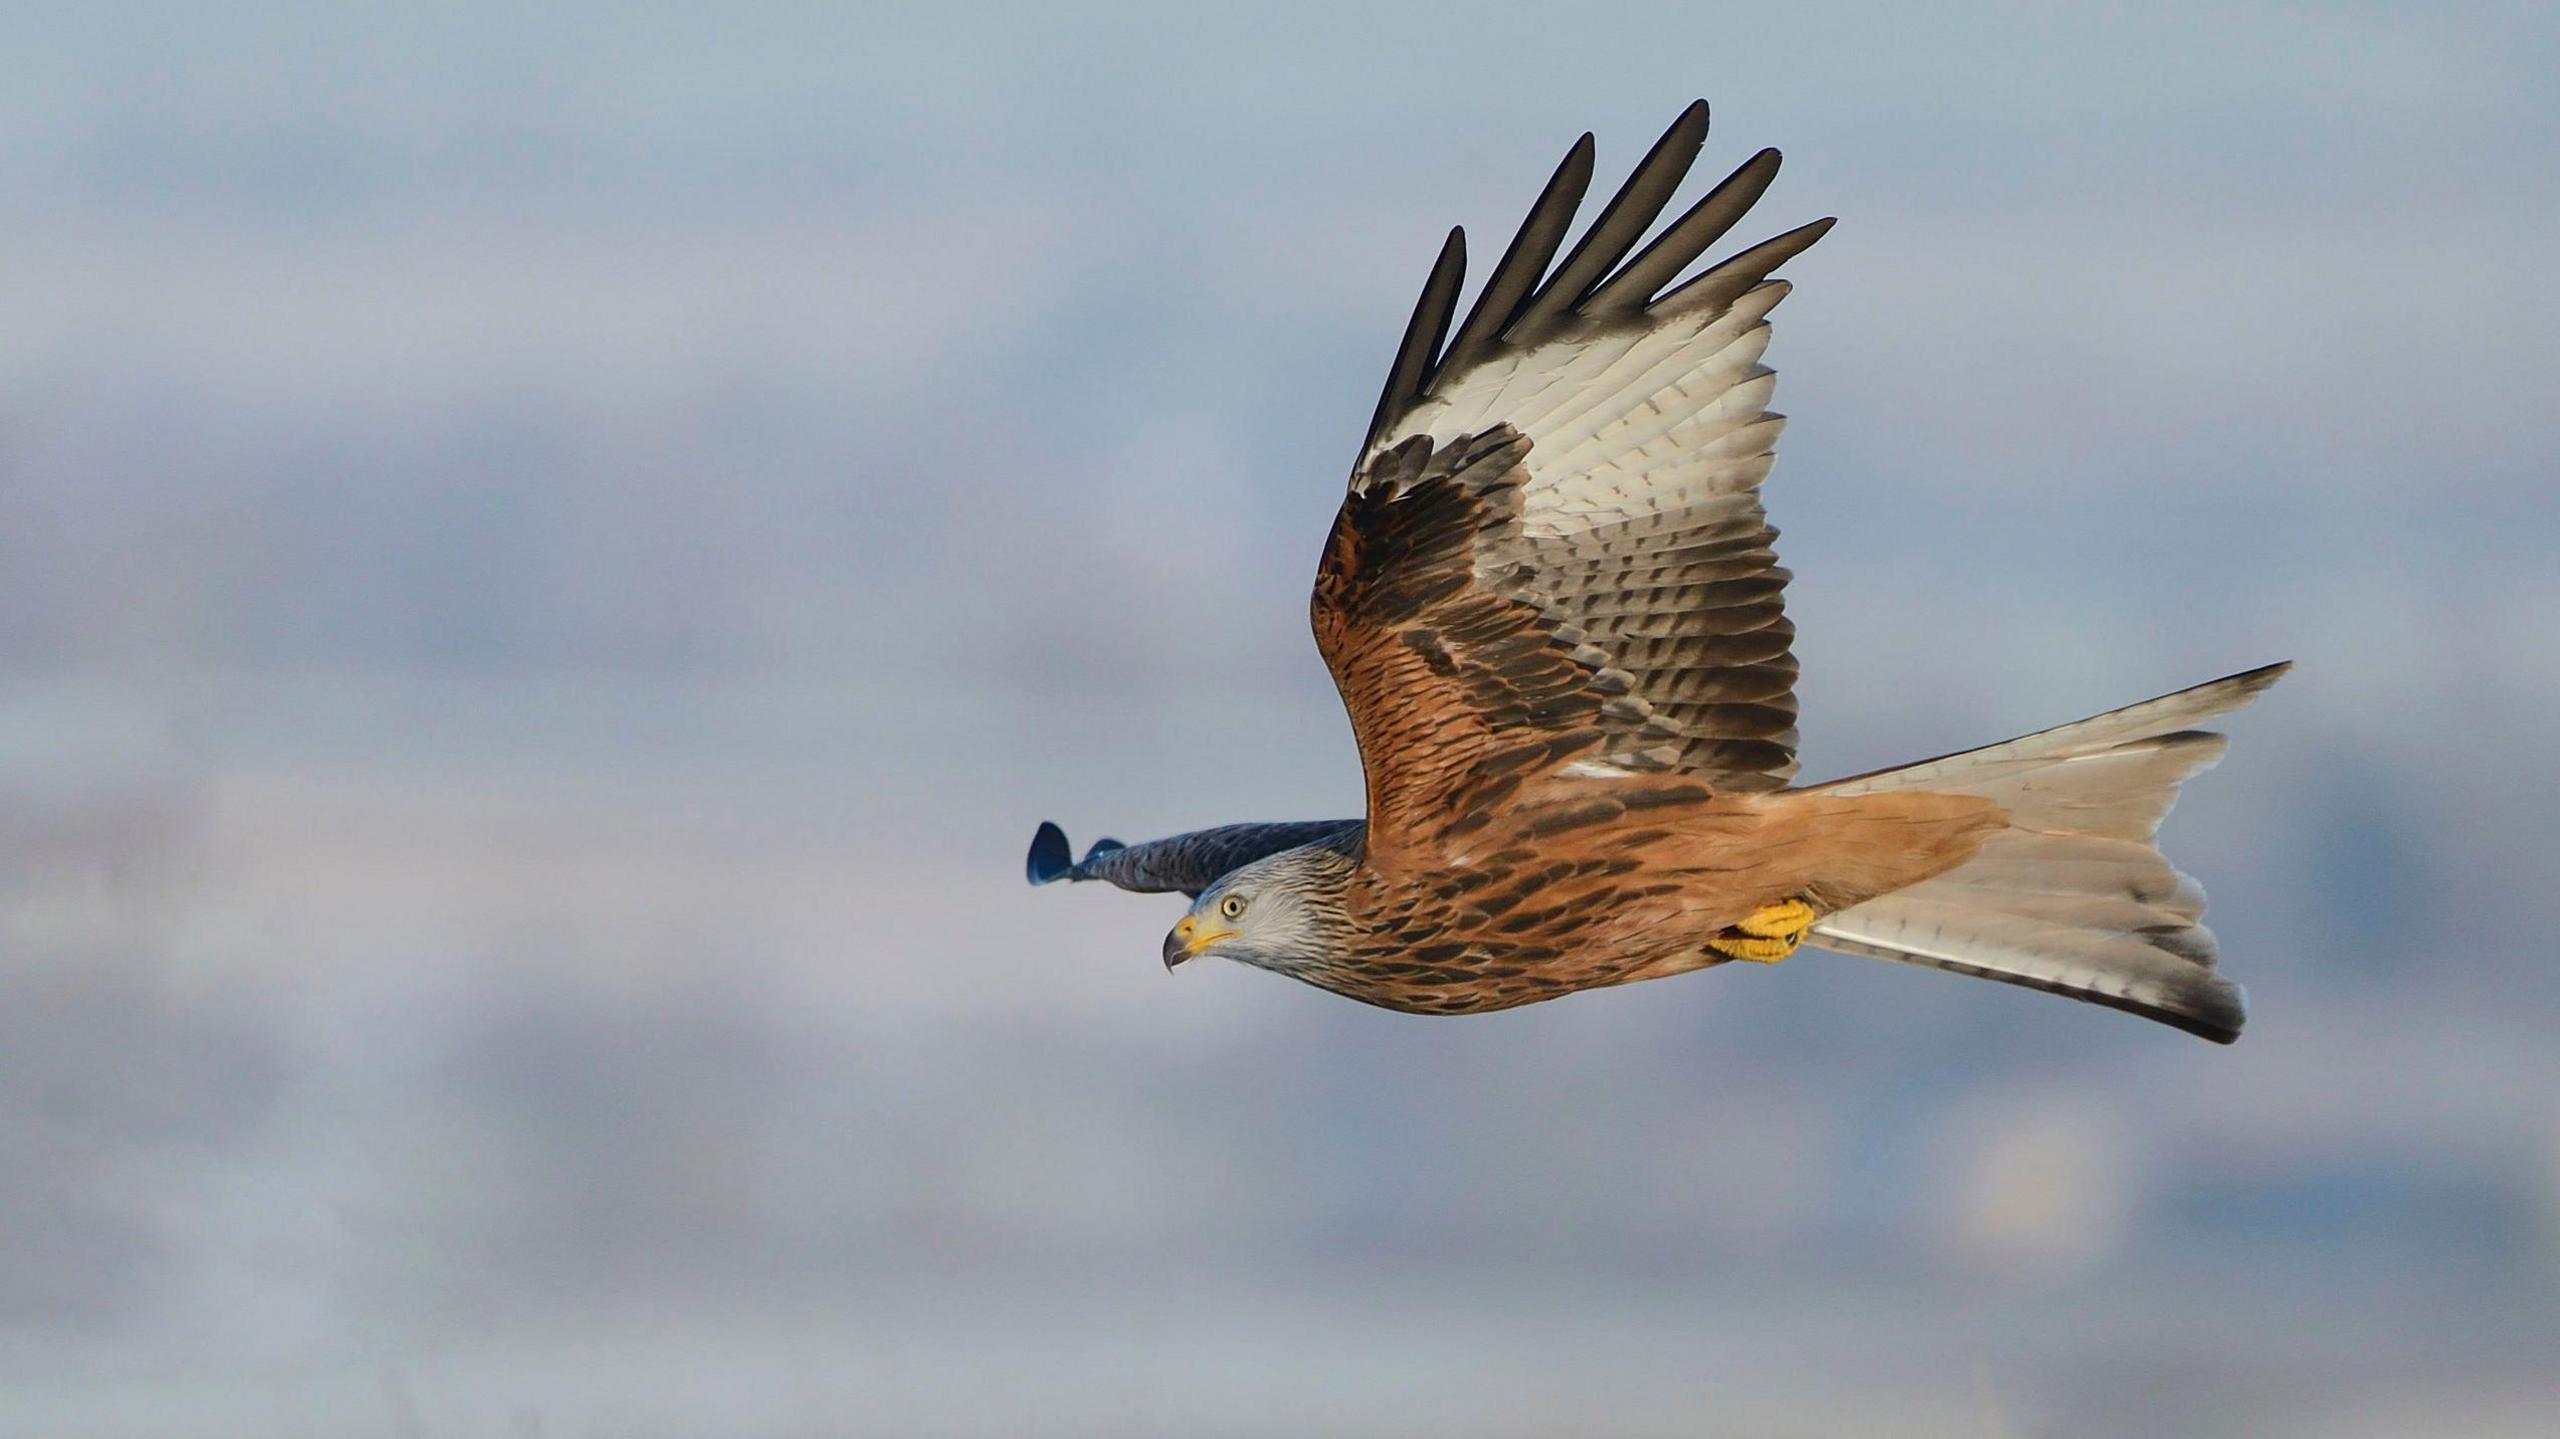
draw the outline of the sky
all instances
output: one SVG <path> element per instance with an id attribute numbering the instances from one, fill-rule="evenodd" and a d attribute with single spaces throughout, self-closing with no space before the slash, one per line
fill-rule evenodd
<path id="1" fill-rule="evenodd" d="M 2549 716 L 2560 702 L 2559 320 L 2560 24 L 2521 6 L 1643 7 L 363 7 L 57 6 L 13 24 L 0 80 L 0 1435 L 2545 1433 L 2560 1409 L 2560 1003 Z M 1768 491 L 1799 631 L 1807 777 L 1853 772 L 2012 735 L 2282 657 L 2298 662 L 2168 824 L 2254 1017 L 2231 1050 L 2050 997 L 1818 953 L 1456 1022 L 1383 1015 L 1240 967 L 1160 968 L 1170 900 L 1021 885 L 1021 847 L 1043 817 L 1086 839 L 1358 811 L 1358 763 L 1302 608 L 1320 539 L 1410 301 L 1448 224 L 1491 254 L 1574 136 L 1593 129 L 1608 184 L 1694 96 L 1715 107 L 1700 186 L 1766 144 L 1788 164 L 1737 240 L 1841 216 L 1801 260 L 1769 354 L 1790 426 Z"/>

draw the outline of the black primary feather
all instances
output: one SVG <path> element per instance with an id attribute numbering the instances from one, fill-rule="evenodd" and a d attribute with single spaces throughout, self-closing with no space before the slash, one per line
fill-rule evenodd
<path id="1" fill-rule="evenodd" d="M 1431 376 L 1460 373 L 1491 353 L 1519 315 L 1566 236 L 1590 182 L 1596 152 L 1593 134 L 1585 132 L 1554 172 L 1480 292 L 1462 327 L 1434 368 Z"/>
<path id="2" fill-rule="evenodd" d="M 1549 280 L 1525 306 L 1510 332 L 1514 343 L 1530 344 L 1555 328 L 1632 249 L 1676 191 L 1705 140 L 1709 119 L 1706 101 L 1694 101 L 1654 145 Z"/>
<path id="3" fill-rule="evenodd" d="M 1421 399 L 1442 341 L 1446 338 L 1465 268 L 1464 229 L 1454 227 L 1449 233 L 1408 324 L 1362 447 L 1364 455 L 1392 423 Z"/>
<path id="4" fill-rule="evenodd" d="M 1029 882 L 1034 885 L 1042 885 L 1068 876 L 1073 870 L 1072 852 L 1066 835 L 1054 822 L 1042 821 L 1035 832 L 1026 861 L 1026 871 Z"/>
<path id="5" fill-rule="evenodd" d="M 1765 147 L 1730 174 L 1613 276 L 1594 289 L 1582 307 L 1593 315 L 1640 311 L 1666 285 L 1732 228 L 1775 180 L 1782 158 L 1779 151 Z"/>
<path id="6" fill-rule="evenodd" d="M 1574 143 L 1547 182 L 1452 336 L 1451 322 L 1464 276 L 1464 232 L 1451 230 L 1404 332 L 1362 447 L 1368 457 L 1397 423 L 1438 391 L 1442 381 L 1463 376 L 1506 350 L 1538 345 L 1582 326 L 1644 324 L 1673 305 L 1728 304 L 1819 238 L 1834 222 L 1820 220 L 1754 246 L 1663 294 L 1658 294 L 1728 233 L 1771 185 L 1782 161 L 1778 151 L 1766 148 L 1754 154 L 1641 248 L 1636 247 L 1682 185 L 1708 134 L 1709 109 L 1703 99 L 1692 103 L 1655 143 L 1551 273 L 1547 270 L 1568 236 L 1592 178 L 1594 141 L 1587 132 Z"/>

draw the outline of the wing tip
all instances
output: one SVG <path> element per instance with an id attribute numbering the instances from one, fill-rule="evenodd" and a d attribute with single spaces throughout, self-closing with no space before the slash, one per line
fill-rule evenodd
<path id="1" fill-rule="evenodd" d="M 1571 317 L 1661 315 L 1675 302 L 1723 304 L 1767 280 L 1779 266 L 1816 242 L 1838 222 L 1827 216 L 1752 247 L 1665 293 L 1655 293 L 1737 222 L 1772 182 L 1783 156 L 1776 147 L 1763 147 L 1630 261 L 1632 252 L 1690 169 L 1709 132 L 1710 104 L 1703 96 L 1687 104 L 1558 264 L 1548 265 L 1567 235 L 1588 184 L 1596 153 L 1596 134 L 1587 129 L 1573 142 L 1454 336 L 1450 328 L 1466 265 L 1465 228 L 1451 226 L 1410 319 L 1362 442 L 1362 457 L 1375 451 L 1399 420 L 1427 398 L 1449 367 L 1465 368 L 1495 343 L 1528 343 Z"/>
<path id="2" fill-rule="evenodd" d="M 1839 217 L 1827 216 L 1796 227 L 1731 256 L 1658 297 L 1646 307 L 1650 313 L 1668 315 L 1699 307 L 1718 309 L 1776 278 L 1776 270 L 1824 238 L 1836 225 Z"/>
<path id="3" fill-rule="evenodd" d="M 1071 846 L 1064 831 L 1054 822 L 1043 820 L 1035 831 L 1026 861 L 1026 876 L 1032 885 L 1043 885 L 1069 876 L 1074 868 Z"/>
<path id="4" fill-rule="evenodd" d="M 1410 318 L 1362 444 L 1363 456 L 1375 447 L 1397 419 L 1422 398 L 1449 332 L 1466 266 L 1465 230 L 1461 224 L 1449 229 Z"/>
<path id="5" fill-rule="evenodd" d="M 1834 215 L 1821 217 L 1776 237 L 1772 244 L 1785 243 L 1788 247 L 1781 259 L 1792 258 L 1822 239 L 1839 223 L 1839 216 Z"/>

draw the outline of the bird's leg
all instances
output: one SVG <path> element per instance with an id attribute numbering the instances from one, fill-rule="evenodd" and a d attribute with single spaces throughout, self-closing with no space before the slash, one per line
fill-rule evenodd
<path id="1" fill-rule="evenodd" d="M 1789 898 L 1759 909 L 1708 941 L 1710 948 L 1730 959 L 1773 964 L 1791 955 L 1801 943 L 1816 917 L 1816 911 L 1801 899 Z"/>

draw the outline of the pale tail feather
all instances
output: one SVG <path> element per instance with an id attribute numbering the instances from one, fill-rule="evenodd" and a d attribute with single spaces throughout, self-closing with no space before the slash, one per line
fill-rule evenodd
<path id="1" fill-rule="evenodd" d="M 2290 668 L 2279 663 L 2011 741 L 1819 787 L 1840 793 L 1915 790 L 1983 796 L 2007 808 L 2012 825 L 1952 872 L 1825 917 L 1811 931 L 1811 942 L 1838 952 L 1901 961 L 2019 984 L 2131 1011 L 2224 1044 L 2238 1037 L 2246 1016 L 2243 991 L 2216 972 L 2214 936 L 2200 922 L 2204 893 L 2158 851 L 2153 837 L 2181 782 L 2221 757 L 2226 741 L 2191 726 L 2246 704 Z"/>

